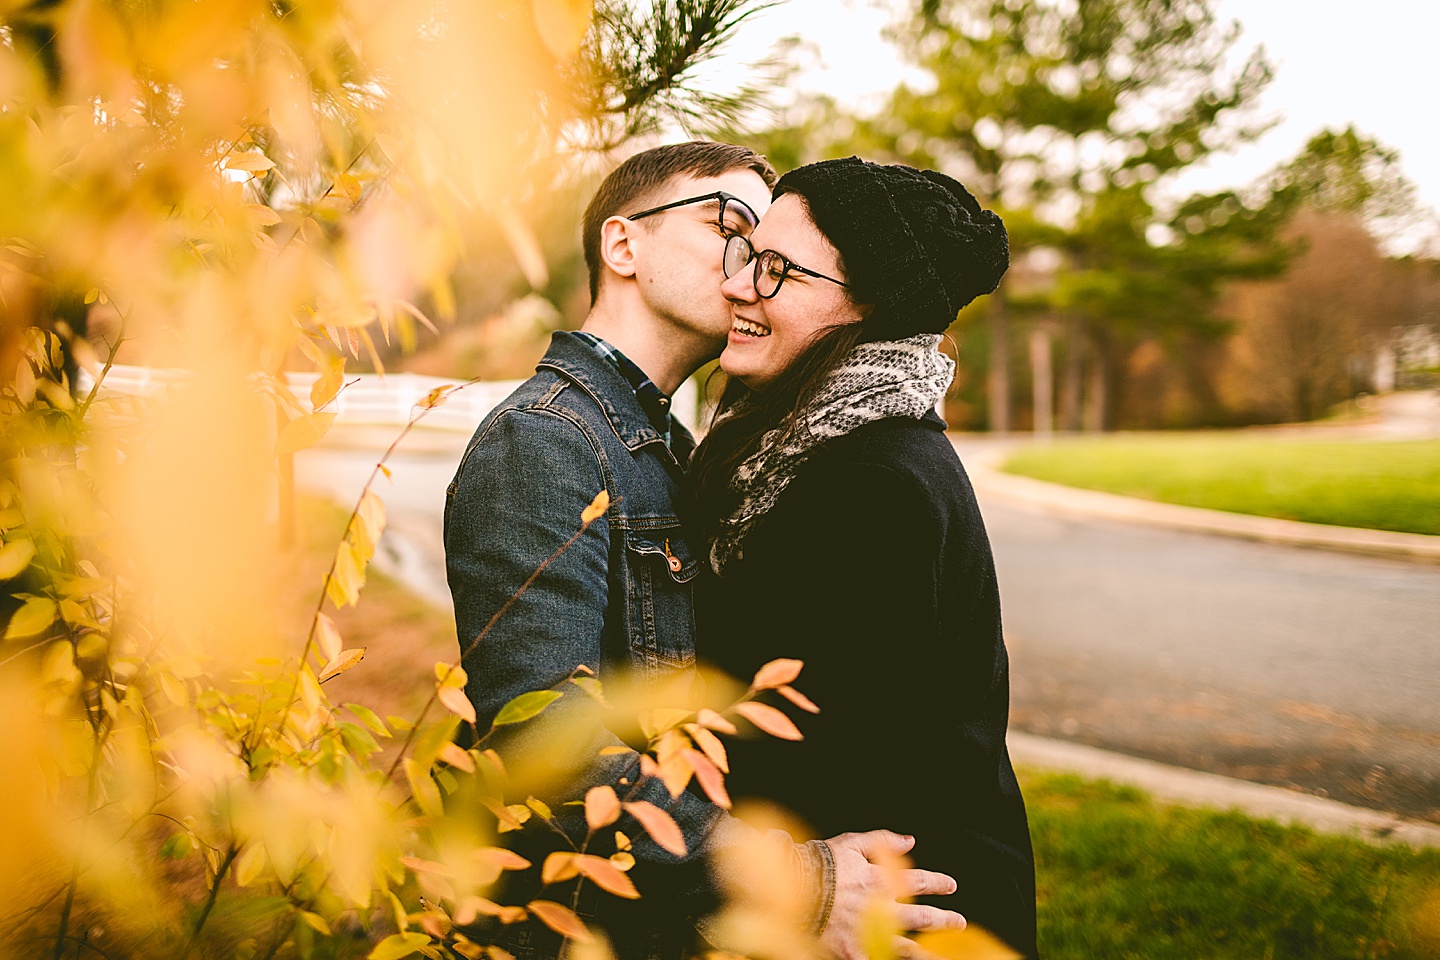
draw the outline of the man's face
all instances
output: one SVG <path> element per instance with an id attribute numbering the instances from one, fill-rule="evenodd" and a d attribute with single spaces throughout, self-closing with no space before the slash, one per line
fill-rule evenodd
<path id="1" fill-rule="evenodd" d="M 738 231 L 747 234 L 754 226 L 729 202 L 724 221 L 720 221 L 720 201 L 710 200 L 671 208 L 634 222 L 640 230 L 636 250 L 636 280 L 649 307 L 684 331 L 701 335 L 712 343 L 715 356 L 723 349 L 731 323 L 729 304 L 721 293 L 723 252 L 728 236 Z M 663 190 L 645 201 L 646 209 L 721 191 L 739 199 L 759 218 L 769 206 L 770 190 L 754 171 L 736 169 L 716 177 L 677 176 Z"/>

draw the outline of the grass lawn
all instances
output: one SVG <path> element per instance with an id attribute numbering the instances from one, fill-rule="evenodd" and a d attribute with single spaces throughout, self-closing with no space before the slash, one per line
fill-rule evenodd
<path id="1" fill-rule="evenodd" d="M 1040 947 L 1048 960 L 1245 958 L 1283 960 L 1440 957 L 1440 849 L 1417 852 L 1402 846 L 1376 847 L 1354 839 L 1324 835 L 1232 814 L 1160 806 L 1138 790 L 1068 776 L 1021 771 L 1037 861 Z"/>
<path id="2" fill-rule="evenodd" d="M 1282 440 L 1249 434 L 1201 433 L 1175 436 L 1123 436 L 1090 440 L 1070 440 L 1018 450 L 1003 466 L 1005 471 L 1052 482 L 1146 499 L 1226 511 L 1345 526 L 1440 535 L 1440 440 L 1406 441 Z"/>

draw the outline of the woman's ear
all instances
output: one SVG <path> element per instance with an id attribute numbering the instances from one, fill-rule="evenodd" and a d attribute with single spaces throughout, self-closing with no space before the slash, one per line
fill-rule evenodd
<path id="1" fill-rule="evenodd" d="M 637 238 L 637 224 L 621 216 L 612 216 L 603 222 L 600 229 L 599 244 L 600 259 L 609 270 L 623 277 L 633 277 L 636 272 L 636 255 L 635 242 Z"/>

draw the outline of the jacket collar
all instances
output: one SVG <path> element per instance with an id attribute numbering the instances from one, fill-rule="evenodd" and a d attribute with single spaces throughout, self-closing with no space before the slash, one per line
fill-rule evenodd
<path id="1" fill-rule="evenodd" d="M 649 443 L 664 444 L 664 440 L 652 424 L 638 401 L 634 389 L 617 368 L 570 331 L 557 331 L 552 336 L 551 344 L 536 368 L 554 370 L 573 382 L 597 403 L 621 441 L 632 452 Z M 671 448 L 682 463 L 696 444 L 687 428 L 677 420 L 672 420 Z"/>

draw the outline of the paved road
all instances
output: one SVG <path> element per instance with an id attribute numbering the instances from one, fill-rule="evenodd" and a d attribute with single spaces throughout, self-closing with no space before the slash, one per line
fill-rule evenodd
<path id="1" fill-rule="evenodd" d="M 981 499 L 997 558 L 1012 665 L 1013 719 L 1016 728 L 1261 782 L 1302 787 L 1340 800 L 1440 820 L 1440 568 L 1106 522 L 1078 521 Z M 392 522 L 381 552 L 415 584 L 439 602 L 447 601 L 439 552 L 443 495 L 466 439 L 433 436 L 409 441 L 393 462 L 395 484 L 381 484 Z M 377 454 L 364 449 L 319 448 L 296 458 L 300 482 L 352 500 Z"/>
<path id="2" fill-rule="evenodd" d="M 1012 668 L 1014 725 L 1021 729 L 1263 782 L 1304 787 L 1339 799 L 1440 820 L 1440 568 L 1122 524 L 1073 519 L 1017 507 L 1011 502 L 981 500 L 997 559 Z"/>

